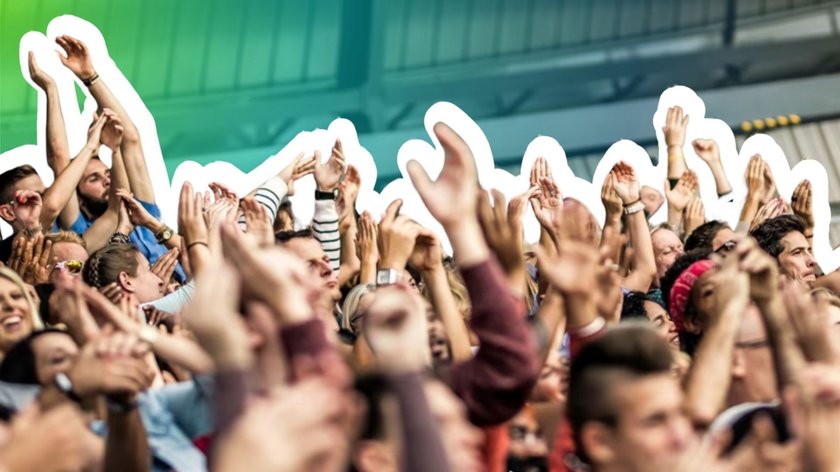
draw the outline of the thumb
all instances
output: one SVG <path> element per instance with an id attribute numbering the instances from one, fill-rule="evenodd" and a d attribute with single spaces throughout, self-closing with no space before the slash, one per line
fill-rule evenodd
<path id="1" fill-rule="evenodd" d="M 423 167 L 417 160 L 412 160 L 407 163 L 407 170 L 411 181 L 422 198 L 425 199 L 432 191 L 432 181 Z"/>

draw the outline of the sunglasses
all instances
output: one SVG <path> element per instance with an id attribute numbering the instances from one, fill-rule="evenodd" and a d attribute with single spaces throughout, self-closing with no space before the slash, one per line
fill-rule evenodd
<path id="1" fill-rule="evenodd" d="M 69 274 L 74 275 L 80 274 L 83 268 L 84 264 L 82 261 L 76 260 L 68 260 L 56 263 L 55 269 L 60 270 L 66 270 Z"/>

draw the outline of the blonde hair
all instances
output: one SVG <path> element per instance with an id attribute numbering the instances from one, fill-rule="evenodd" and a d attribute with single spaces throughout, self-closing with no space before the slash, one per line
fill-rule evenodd
<path id="1" fill-rule="evenodd" d="M 341 328 L 358 335 L 354 321 L 354 317 L 357 313 L 359 303 L 364 295 L 371 293 L 375 290 L 376 286 L 372 284 L 361 284 L 355 286 L 346 296 L 341 308 L 341 321 L 340 319 Z"/>
<path id="2" fill-rule="evenodd" d="M 0 267 L 0 277 L 7 279 L 14 284 L 20 289 L 29 308 L 29 314 L 32 322 L 33 330 L 38 330 L 43 328 L 44 324 L 40 317 L 35 303 L 29 290 L 28 286 L 15 271 L 6 267 Z"/>
<path id="3" fill-rule="evenodd" d="M 468 292 L 463 280 L 454 264 L 445 262 L 444 266 L 447 277 L 447 281 L 451 292 L 455 300 L 458 311 L 463 317 L 465 321 L 469 321 L 471 314 L 471 304 Z M 427 300 L 430 300 L 430 296 L 428 293 L 428 288 L 424 286 L 424 290 Z"/>

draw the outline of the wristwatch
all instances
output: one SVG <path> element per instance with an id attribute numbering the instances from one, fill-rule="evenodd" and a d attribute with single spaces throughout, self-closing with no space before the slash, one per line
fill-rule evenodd
<path id="1" fill-rule="evenodd" d="M 54 384 L 58 389 L 61 392 L 70 399 L 77 403 L 81 403 L 82 401 L 81 397 L 73 391 L 73 386 L 72 382 L 68 376 L 64 372 L 60 372 L 55 375 L 53 380 Z"/>
<path id="2" fill-rule="evenodd" d="M 392 269 L 381 269 L 377 271 L 376 282 L 377 287 L 388 286 L 397 283 L 400 279 L 400 274 L 398 270 Z"/>
<path id="3" fill-rule="evenodd" d="M 334 200 L 337 198 L 338 190 L 334 189 L 331 191 L 324 192 L 316 189 L 315 194 L 315 200 Z"/>
<path id="4" fill-rule="evenodd" d="M 155 235 L 159 244 L 164 244 L 170 240 L 174 235 L 174 230 L 165 225 L 155 234 Z"/>

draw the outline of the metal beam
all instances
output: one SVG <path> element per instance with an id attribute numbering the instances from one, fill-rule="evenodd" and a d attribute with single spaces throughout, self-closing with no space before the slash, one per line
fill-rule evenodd
<path id="1" fill-rule="evenodd" d="M 497 162 L 509 161 L 523 154 L 531 140 L 540 135 L 551 136 L 557 139 L 569 155 L 585 150 L 602 149 L 621 139 L 630 139 L 639 142 L 649 142 L 656 136 L 651 120 L 658 106 L 658 96 L 570 109 L 478 120 L 478 124 L 487 136 Z M 840 73 L 822 76 L 698 92 L 705 103 L 708 116 L 722 120 L 735 127 L 743 120 L 782 114 L 797 113 L 804 117 L 818 118 L 840 113 Z M 360 142 L 376 159 L 380 184 L 398 177 L 396 158 L 400 145 L 411 139 L 428 139 L 425 129 L 420 125 L 414 129 L 359 135 Z M 278 151 L 277 147 L 263 147 L 215 154 L 202 154 L 191 158 L 200 162 L 210 162 L 220 160 L 239 163 L 244 168 L 250 168 Z"/>

